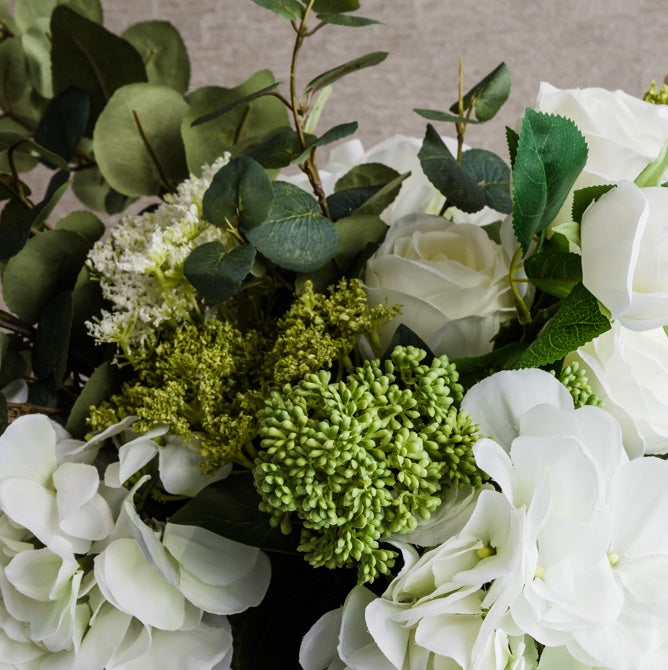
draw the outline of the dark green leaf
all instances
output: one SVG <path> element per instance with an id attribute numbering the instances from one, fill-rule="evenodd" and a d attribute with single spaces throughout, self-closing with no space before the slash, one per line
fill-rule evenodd
<path id="1" fill-rule="evenodd" d="M 289 183 L 277 181 L 273 183 L 274 195 L 274 202 L 268 218 L 262 225 L 244 231 L 248 240 L 267 258 L 281 267 L 299 272 L 309 272 L 319 268 L 332 258 L 338 243 L 337 234 L 333 223 L 322 215 L 314 198 L 305 191 Z"/>
<path id="2" fill-rule="evenodd" d="M 128 41 L 138 52 L 141 56 L 145 65 L 148 82 L 153 84 L 168 86 L 183 94 L 188 88 L 190 77 L 190 62 L 186 46 L 178 31 L 169 21 L 142 21 L 132 25 L 122 33 L 122 38 Z"/>
<path id="3" fill-rule="evenodd" d="M 516 157 L 512 175 L 513 201 L 513 225 L 516 236 L 526 254 L 534 235 L 541 233 L 554 220 L 586 162 L 587 156 L 587 147 L 585 139 L 572 121 L 562 117 L 544 114 L 527 108 L 522 124 Z"/>
<path id="4" fill-rule="evenodd" d="M 614 184 L 606 184 L 586 187 L 576 190 L 573 195 L 572 212 L 572 219 L 578 223 L 581 223 L 583 213 L 591 203 L 599 199 L 605 193 L 614 188 Z"/>
<path id="5" fill-rule="evenodd" d="M 77 362 L 77 366 L 81 371 L 92 370 L 113 354 L 115 347 L 111 344 L 104 346 L 98 345 L 90 335 L 87 323 L 94 322 L 100 318 L 103 308 L 107 307 L 103 298 L 99 280 L 92 280 L 88 269 L 85 265 L 79 273 L 73 290 L 72 301 L 72 329 L 70 349 Z"/>
<path id="6" fill-rule="evenodd" d="M 381 189 L 380 185 L 358 187 L 336 192 L 327 197 L 327 201 L 330 217 L 335 222 L 351 214 L 366 202 Z"/>
<path id="7" fill-rule="evenodd" d="M 300 139 L 296 131 L 288 128 L 278 132 L 265 141 L 255 146 L 247 152 L 247 155 L 253 158 L 266 169 L 277 169 L 285 167 L 298 160 L 302 157 L 304 150 L 300 142 Z M 306 139 L 307 143 L 315 141 L 315 137 L 311 135 L 306 134 Z"/>
<path id="8" fill-rule="evenodd" d="M 481 122 L 472 118 L 468 118 L 449 113 L 436 110 L 418 108 L 414 108 L 414 111 L 422 117 L 433 121 L 442 122 L 465 123 L 477 124 Z"/>
<path id="9" fill-rule="evenodd" d="M 214 241 L 199 245 L 190 253 L 183 266 L 185 276 L 209 303 L 216 304 L 224 302 L 233 296 L 250 272 L 255 256 L 255 250 L 252 245 L 246 244 L 235 248 L 228 252 L 220 242 Z"/>
<path id="10" fill-rule="evenodd" d="M 100 115 L 96 124 L 93 139 L 94 154 L 99 168 L 108 183 L 118 192 L 131 196 L 154 195 L 163 190 L 173 191 L 177 184 L 188 176 L 184 147 L 181 135 L 182 120 L 188 109 L 188 105 L 180 94 L 169 87 L 143 83 L 125 85 L 115 92 Z"/>
<path id="11" fill-rule="evenodd" d="M 92 243 L 101 238 L 105 231 L 105 227 L 101 220 L 91 212 L 80 210 L 71 212 L 57 222 L 56 229 L 61 230 L 69 230 L 77 233 L 81 235 Z"/>
<path id="12" fill-rule="evenodd" d="M 270 527 L 269 515 L 259 509 L 260 496 L 255 489 L 251 473 L 235 473 L 223 481 L 216 482 L 208 486 L 187 503 L 168 520 L 172 523 L 201 527 L 228 539 L 268 551 L 295 553 L 299 538 L 296 532 L 286 536 L 277 528 Z"/>
<path id="13" fill-rule="evenodd" d="M 446 198 L 449 204 L 453 205 L 465 212 L 476 212 L 483 208 L 487 201 L 484 189 L 480 187 L 476 180 L 460 166 L 432 125 L 428 124 L 424 140 L 418 155 L 423 171 L 429 180 Z"/>
<path id="14" fill-rule="evenodd" d="M 465 94 L 463 100 L 464 110 L 472 108 L 478 121 L 483 122 L 493 118 L 509 96 L 511 88 L 511 79 L 510 72 L 506 64 L 502 62 L 491 72 L 482 79 Z M 454 113 L 458 113 L 460 103 L 456 102 L 449 109 Z"/>
<path id="15" fill-rule="evenodd" d="M 352 122 L 348 123 L 340 124 L 331 128 L 320 136 L 306 144 L 309 150 L 316 147 L 321 147 L 339 140 L 356 132 L 358 128 L 358 122 Z"/>
<path id="16" fill-rule="evenodd" d="M 327 71 L 310 81 L 304 89 L 304 93 L 308 93 L 312 91 L 316 91 L 324 87 L 332 84 L 341 78 L 351 73 L 367 67 L 375 66 L 385 60 L 388 54 L 387 52 L 378 51 L 366 54 Z"/>
<path id="17" fill-rule="evenodd" d="M 0 42 L 0 70 L 3 74 L 3 84 L 0 88 L 0 107 L 4 110 L 16 108 L 16 102 L 28 94 L 30 87 L 26 59 L 19 37 L 9 37 Z"/>
<path id="18" fill-rule="evenodd" d="M 378 215 L 353 215 L 337 220 L 335 225 L 338 236 L 338 243 L 334 258 L 339 269 L 345 272 L 351 267 L 355 260 L 368 244 L 381 242 L 387 231 L 387 226 Z"/>
<path id="19" fill-rule="evenodd" d="M 513 169 L 517 152 L 519 141 L 519 134 L 514 130 L 506 125 L 505 129 L 506 133 L 506 141 L 509 153 L 511 170 Z"/>
<path id="20" fill-rule="evenodd" d="M 34 345 L 32 351 L 32 363 L 33 371 L 38 379 L 50 378 L 54 388 L 58 388 L 64 379 L 67 367 L 72 321 L 72 290 L 66 290 L 54 296 L 47 302 L 40 316 L 34 340 Z"/>
<path id="21" fill-rule="evenodd" d="M 360 8 L 360 0 L 316 0 L 313 4 L 312 10 L 318 14 L 324 13 L 327 14 L 335 14 L 355 11 Z"/>
<path id="22" fill-rule="evenodd" d="M 0 251 L 0 259 L 5 259 L 15 255 L 22 250 L 28 240 L 31 228 L 38 229 L 57 203 L 63 193 L 67 188 L 69 173 L 60 170 L 52 177 L 43 200 L 32 208 L 29 208 L 17 200 L 10 200 L 5 206 L 0 217 L 0 236 L 2 240 L 2 247 Z"/>
<path id="23" fill-rule="evenodd" d="M 219 227 L 223 227 L 235 222 L 246 228 L 251 228 L 264 222 L 271 209 L 273 198 L 273 191 L 270 177 L 260 164 L 251 158 L 243 156 L 235 159 L 220 169 L 214 177 L 202 200 L 202 209 L 204 217 L 211 223 Z"/>
<path id="24" fill-rule="evenodd" d="M 576 284 L 557 312 L 542 329 L 538 337 L 513 364 L 514 369 L 545 366 L 553 363 L 610 329 L 610 320 L 600 312 L 597 299 L 581 284 Z"/>
<path id="25" fill-rule="evenodd" d="M 43 310 L 53 297 L 62 291 L 73 287 L 91 246 L 90 242 L 77 233 L 66 230 L 49 230 L 41 233 L 29 239 L 20 252 L 9 259 L 5 267 L 2 279 L 4 298 L 9 308 L 18 316 L 29 323 L 36 322 Z"/>
<path id="26" fill-rule="evenodd" d="M 89 111 L 89 97 L 86 92 L 75 88 L 70 88 L 63 91 L 50 101 L 35 133 L 35 141 L 48 150 L 58 155 L 64 160 L 69 162 L 73 157 L 86 128 Z"/>
<path id="27" fill-rule="evenodd" d="M 103 18 L 103 13 L 100 0 L 16 0 L 14 4 L 14 16 L 16 20 L 17 27 L 20 32 L 24 32 L 37 21 L 44 18 L 48 19 L 52 13 L 57 4 L 62 4 L 67 5 L 79 14 L 92 21 L 101 23 Z"/>
<path id="28" fill-rule="evenodd" d="M 536 287 L 551 295 L 561 298 L 565 298 L 575 286 L 582 281 L 582 270 L 581 257 L 577 254 L 565 252 L 542 252 L 525 259 L 524 268 L 528 277 Z"/>
<path id="29" fill-rule="evenodd" d="M 475 180 L 484 193 L 486 205 L 495 210 L 506 214 L 512 212 L 512 203 L 510 195 L 510 170 L 503 160 L 493 152 L 477 149 L 470 149 L 462 153 L 461 168 Z"/>
<path id="30" fill-rule="evenodd" d="M 66 424 L 66 429 L 74 438 L 83 439 L 88 431 L 87 421 L 91 407 L 101 404 L 105 400 L 109 398 L 119 385 L 120 375 L 118 367 L 113 365 L 109 362 L 103 362 L 91 375 L 75 402 L 73 406 Z"/>
<path id="31" fill-rule="evenodd" d="M 123 85 L 147 80 L 146 72 L 141 56 L 129 42 L 115 35 L 96 23 L 85 18 L 65 5 L 58 5 L 51 16 L 53 88 L 56 95 L 73 86 L 85 91 L 90 95 L 90 112 L 88 132 L 92 131 L 93 124 L 107 102 L 115 91 Z"/>
<path id="32" fill-rule="evenodd" d="M 304 8 L 297 0 L 253 0 L 254 3 L 273 12 L 278 15 L 289 20 L 294 21 L 301 19 Z"/>
<path id="33" fill-rule="evenodd" d="M 29 138 L 16 132 L 6 131 L 0 131 L 0 151 L 9 151 L 29 154 L 32 156 L 38 156 L 48 162 L 58 167 L 65 169 L 67 168 L 67 164 L 61 157 Z"/>
<path id="34" fill-rule="evenodd" d="M 27 364 L 25 358 L 21 355 L 24 348 L 23 341 L 17 336 L 0 331 L 0 388 L 1 388 L 16 380 L 25 376 L 27 372 Z"/>
<path id="35" fill-rule="evenodd" d="M 240 106 L 264 96 L 268 94 L 279 86 L 278 81 L 273 83 L 261 89 L 245 95 L 236 99 L 229 103 L 191 121 L 190 126 L 194 127 L 213 120 Z M 220 89 L 222 92 L 226 89 Z"/>
<path id="36" fill-rule="evenodd" d="M 321 21 L 330 24 L 351 27 L 362 27 L 375 24 L 380 24 L 381 22 L 373 19 L 357 16 L 345 14 L 319 13 L 316 17 Z"/>
<path id="37" fill-rule="evenodd" d="M 379 163 L 368 163 L 356 166 L 338 180 L 335 186 L 335 194 L 347 190 L 361 188 L 377 188 L 376 192 L 370 195 L 367 201 L 361 204 L 354 213 L 359 214 L 380 215 L 385 208 L 392 203 L 397 196 L 401 188 L 401 184 L 411 173 L 400 174 L 395 170 Z"/>

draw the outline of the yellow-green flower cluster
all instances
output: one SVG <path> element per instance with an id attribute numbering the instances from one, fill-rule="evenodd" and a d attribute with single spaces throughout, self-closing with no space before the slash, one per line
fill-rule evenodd
<path id="1" fill-rule="evenodd" d="M 262 440 L 254 471 L 256 486 L 262 498 L 261 509 L 271 514 L 271 523 L 289 533 L 294 515 L 302 526 L 300 549 L 313 566 L 340 567 L 357 565 L 359 582 L 371 581 L 392 568 L 397 552 L 382 548 L 378 542 L 391 534 L 412 531 L 420 519 L 427 519 L 440 504 L 446 489 L 461 482 L 480 487 L 484 474 L 477 468 L 472 451 L 478 428 L 457 406 L 463 394 L 457 371 L 444 355 L 424 364 L 425 352 L 413 347 L 396 347 L 387 361 L 367 361 L 344 380 L 332 383 L 329 371 L 306 375 L 303 380 L 271 394 L 261 415 L 259 433 Z"/>
<path id="2" fill-rule="evenodd" d="M 185 323 L 173 331 L 164 332 L 162 341 L 142 357 L 134 355 L 131 360 L 136 376 L 124 385 L 122 391 L 92 412 L 91 423 L 95 430 L 101 430 L 130 414 L 138 417 L 137 430 L 147 430 L 160 423 L 167 423 L 172 431 L 199 447 L 203 457 L 203 470 L 213 472 L 228 461 L 251 467 L 254 450 L 252 442 L 257 433 L 258 414 L 270 392 L 311 372 L 330 367 L 337 361 L 346 361 L 359 335 L 373 333 L 379 323 L 391 318 L 394 311 L 382 306 L 368 307 L 363 289 L 357 280 L 342 281 L 326 295 L 315 293 L 309 282 L 285 314 L 275 321 L 267 319 L 256 328 L 243 328 L 230 322 L 213 319 L 203 324 Z"/>
<path id="3" fill-rule="evenodd" d="M 668 104 L 668 85 L 662 84 L 661 89 L 657 89 L 656 83 L 652 80 L 649 90 L 643 95 L 643 100 L 655 104 Z"/>

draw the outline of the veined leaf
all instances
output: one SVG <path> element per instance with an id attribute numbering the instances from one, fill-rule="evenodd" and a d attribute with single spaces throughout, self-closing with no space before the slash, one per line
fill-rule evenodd
<path id="1" fill-rule="evenodd" d="M 478 121 L 483 122 L 493 118 L 509 96 L 511 88 L 511 81 L 510 72 L 506 64 L 502 62 L 498 66 L 475 85 L 464 95 L 463 102 L 464 109 L 472 108 Z M 450 107 L 450 111 L 456 114 L 459 110 L 459 103 L 457 102 Z"/>
<path id="2" fill-rule="evenodd" d="M 382 62 L 386 59 L 388 52 L 379 51 L 368 53 L 329 70 L 323 73 L 309 82 L 305 88 L 304 93 L 318 90 L 333 83 L 346 75 L 364 68 L 374 66 Z"/>
<path id="3" fill-rule="evenodd" d="M 259 6 L 267 9 L 280 16 L 289 20 L 294 21 L 301 19 L 304 8 L 297 0 L 253 0 L 253 2 Z"/>
<path id="4" fill-rule="evenodd" d="M 542 252 L 526 259 L 524 263 L 525 272 L 534 285 L 545 292 L 560 298 L 565 298 L 575 286 L 582 281 L 582 270 L 581 257 L 577 254 L 566 252 Z"/>
<path id="5" fill-rule="evenodd" d="M 580 283 L 573 288 L 557 312 L 542 329 L 538 337 L 513 364 L 514 369 L 545 366 L 555 362 L 611 328 L 609 319 L 601 313 L 597 299 Z"/>
<path id="6" fill-rule="evenodd" d="M 534 235 L 541 233 L 554 220 L 586 162 L 587 156 L 587 145 L 585 139 L 572 121 L 563 117 L 546 114 L 527 109 L 523 120 L 512 174 L 513 194 L 513 225 L 516 236 L 526 254 Z"/>

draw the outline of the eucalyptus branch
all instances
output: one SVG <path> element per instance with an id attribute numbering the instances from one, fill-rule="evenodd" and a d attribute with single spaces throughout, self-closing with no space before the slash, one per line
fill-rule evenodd
<path id="1" fill-rule="evenodd" d="M 292 112 L 293 109 L 291 104 L 290 101 L 277 91 L 272 91 L 266 94 L 267 95 L 275 97 L 282 102 L 287 109 Z"/>
<path id="2" fill-rule="evenodd" d="M 33 327 L 28 323 L 17 317 L 9 312 L 0 309 L 0 327 L 11 332 L 22 336 L 29 339 L 33 338 L 34 331 Z"/>
<path id="3" fill-rule="evenodd" d="M 328 24 L 324 21 L 319 22 L 314 28 L 309 31 L 306 32 L 304 36 L 309 37 L 313 35 L 317 32 L 323 27 Z"/>
<path id="4" fill-rule="evenodd" d="M 289 109 L 291 110 L 300 145 L 303 151 L 307 149 L 307 144 L 304 131 L 304 123 L 308 107 L 303 101 L 297 101 L 296 84 L 296 75 L 298 55 L 305 38 L 320 29 L 325 22 L 320 23 L 316 28 L 309 32 L 307 28 L 307 19 L 315 0 L 308 0 L 298 27 L 295 22 L 291 22 L 297 34 L 293 49 L 290 70 L 290 104 Z M 313 148 L 305 162 L 299 165 L 300 169 L 305 173 L 317 199 L 323 215 L 329 218 L 330 214 L 325 194 L 320 181 L 315 155 L 315 148 Z"/>
<path id="5" fill-rule="evenodd" d="M 463 118 L 464 114 L 463 85 L 463 57 L 460 55 L 458 77 L 458 116 Z M 456 160 L 459 165 L 461 163 L 462 153 L 466 128 L 466 123 L 456 123 L 457 143 L 457 155 Z"/>

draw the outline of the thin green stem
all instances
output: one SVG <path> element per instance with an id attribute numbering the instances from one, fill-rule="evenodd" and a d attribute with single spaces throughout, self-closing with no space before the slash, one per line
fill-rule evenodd
<path id="1" fill-rule="evenodd" d="M 518 247 L 514 254 L 510 265 L 509 276 L 509 283 L 518 315 L 519 322 L 523 325 L 531 322 L 531 314 L 525 302 L 519 293 L 517 284 L 521 281 L 515 277 L 515 273 L 524 265 L 519 259 L 521 252 L 521 247 Z"/>

